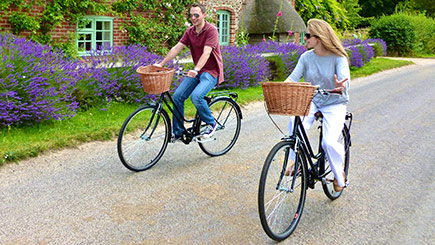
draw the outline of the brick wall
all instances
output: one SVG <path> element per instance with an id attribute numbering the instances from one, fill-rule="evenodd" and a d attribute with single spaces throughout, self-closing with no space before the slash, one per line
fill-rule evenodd
<path id="1" fill-rule="evenodd" d="M 227 10 L 230 14 L 230 44 L 235 44 L 236 36 L 239 24 L 242 18 L 241 13 L 244 6 L 250 1 L 255 1 L 253 0 L 202 0 L 201 2 L 206 5 L 209 10 L 214 13 L 219 10 Z M 109 16 L 113 18 L 113 45 L 117 46 L 126 44 L 128 40 L 128 33 L 121 29 L 121 24 L 126 21 L 129 21 L 129 17 L 117 17 Z M 76 25 L 68 22 L 63 22 L 61 26 L 57 26 L 50 33 L 53 39 L 59 40 L 61 41 L 66 39 L 70 33 L 75 33 L 76 29 Z M 12 30 L 12 27 L 9 23 L 9 16 L 3 16 L 3 12 L 0 11 L 0 16 L 2 16 L 0 20 L 0 31 L 7 30 Z M 39 16 L 42 14 L 43 8 L 35 5 L 32 14 L 34 16 Z M 22 36 L 30 36 L 31 32 L 24 32 L 19 35 Z M 290 0 L 293 6 L 294 6 L 296 0 Z"/>
<path id="2" fill-rule="evenodd" d="M 125 31 L 121 30 L 121 25 L 124 21 L 128 21 L 130 19 L 127 17 L 114 17 L 112 15 L 108 15 L 108 17 L 113 17 L 113 46 L 118 46 L 126 44 L 128 40 L 128 35 Z M 65 40 L 66 42 L 68 36 L 76 32 L 76 24 L 67 21 L 63 21 L 60 26 L 56 26 L 53 30 L 48 33 L 51 34 L 53 40 L 61 41 Z M 4 11 L 0 11 L 0 17 L 1 15 L 0 24 L 0 31 L 12 31 L 12 27 L 9 21 L 10 16 L 5 15 Z M 32 8 L 31 16 L 35 16 L 40 17 L 45 9 L 40 6 L 34 5 Z M 29 37 L 32 33 L 28 31 L 23 31 L 18 35 L 24 37 Z"/>
<path id="3" fill-rule="evenodd" d="M 202 3 L 206 5 L 208 9 L 212 9 L 213 14 L 214 13 L 219 10 L 225 10 L 229 12 L 230 14 L 230 38 L 229 40 L 230 44 L 234 44 L 236 40 L 236 36 L 238 28 L 239 23 L 241 20 L 241 12 L 243 7 L 247 1 L 252 1 L 250 0 L 203 0 Z"/>

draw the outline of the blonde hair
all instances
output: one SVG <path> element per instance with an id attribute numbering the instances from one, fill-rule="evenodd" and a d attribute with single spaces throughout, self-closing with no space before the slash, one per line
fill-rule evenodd
<path id="1" fill-rule="evenodd" d="M 347 58 L 349 65 L 350 63 L 349 58 L 347 53 L 344 48 L 341 42 L 330 25 L 326 21 L 318 19 L 310 19 L 307 26 L 310 30 L 310 34 L 319 38 L 322 44 L 325 48 L 333 53 L 338 56 Z"/>

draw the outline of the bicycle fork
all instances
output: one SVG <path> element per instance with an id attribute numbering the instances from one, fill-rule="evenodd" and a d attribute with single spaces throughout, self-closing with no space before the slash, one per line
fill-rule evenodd
<path id="1" fill-rule="evenodd" d="M 297 173 L 297 169 L 299 169 L 299 158 L 297 155 L 295 158 L 295 163 L 293 167 L 294 168 L 293 170 L 293 174 L 291 183 L 290 188 L 283 186 L 283 180 L 287 167 L 290 155 L 290 151 L 292 150 L 295 152 L 299 151 L 298 150 L 298 139 L 296 139 L 296 141 L 294 149 L 292 149 L 289 147 L 286 148 L 285 151 L 284 163 L 283 166 L 279 181 L 276 188 L 277 190 L 282 191 L 289 193 L 293 193 L 295 185 Z M 291 174 L 292 170 L 289 170 Z"/>
<path id="2" fill-rule="evenodd" d="M 162 108 L 162 104 L 159 104 L 159 106 L 155 107 L 154 111 L 148 124 L 144 131 L 141 135 L 140 138 L 146 141 L 152 140 L 151 139 L 151 138 L 154 132 L 157 127 L 158 123 L 160 119 L 160 112 Z M 151 131 L 147 136 L 146 134 L 150 128 L 151 127 L 152 127 Z M 152 125 L 155 117 L 156 117 L 156 119 L 154 125 Z"/>

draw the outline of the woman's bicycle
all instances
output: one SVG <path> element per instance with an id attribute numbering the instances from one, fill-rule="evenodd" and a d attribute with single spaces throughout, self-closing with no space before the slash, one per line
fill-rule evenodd
<path id="1" fill-rule="evenodd" d="M 137 172 L 147 170 L 156 164 L 162 157 L 171 139 L 171 119 L 164 106 L 174 115 L 174 110 L 180 111 L 174 104 L 173 100 L 169 92 L 170 83 L 175 70 L 162 67 L 150 66 L 146 66 L 148 70 L 140 72 L 145 91 L 160 95 L 157 99 L 147 104 L 140 107 L 130 114 L 122 125 L 118 138 L 117 148 L 119 157 L 123 165 L 130 170 Z M 202 151 L 210 156 L 220 156 L 226 153 L 233 147 L 237 140 L 240 132 L 241 126 L 242 112 L 237 102 L 238 94 L 234 92 L 224 91 L 210 92 L 205 98 L 208 104 L 217 125 L 216 132 L 211 138 L 204 140 L 201 139 L 201 129 L 206 125 L 201 120 L 197 112 L 193 119 L 180 118 L 174 117 L 182 125 L 184 130 L 181 139 L 184 144 L 188 144 L 193 141 L 198 143 Z M 147 87 L 150 83 L 163 84 L 157 76 L 165 76 L 167 84 L 162 88 L 151 88 Z M 191 123 L 191 127 L 185 128 L 183 122 Z M 142 75 L 148 75 L 144 78 Z"/>
<path id="2" fill-rule="evenodd" d="M 259 215 L 263 229 L 269 237 L 277 241 L 282 241 L 291 235 L 300 221 L 306 198 L 306 190 L 310 188 L 314 189 L 316 183 L 321 181 L 324 192 L 329 199 L 335 200 L 343 193 L 334 191 L 333 184 L 334 176 L 325 153 L 321 145 L 322 139 L 322 115 L 319 111 L 315 115 L 320 122 L 318 152 L 314 153 L 300 117 L 308 114 L 310 106 L 314 93 L 329 93 L 333 91 L 321 90 L 311 85 L 294 83 L 283 83 L 279 84 L 263 83 L 263 89 L 266 103 L 271 95 L 281 100 L 287 96 L 277 95 L 278 92 L 268 88 L 268 86 L 281 86 L 278 90 L 302 90 L 292 95 L 293 99 L 302 93 L 300 101 L 296 100 L 297 106 L 290 104 L 293 102 L 279 102 L 277 106 L 271 102 L 267 103 L 268 114 L 295 115 L 293 134 L 285 137 L 271 149 L 265 161 L 260 178 L 258 197 Z M 343 168 L 347 179 L 349 169 L 350 151 L 351 142 L 350 129 L 352 122 L 352 113 L 347 113 L 345 123 L 339 141 L 343 145 L 345 154 Z M 289 158 L 293 150 L 294 162 Z M 265 90 L 271 90 L 268 95 Z"/>

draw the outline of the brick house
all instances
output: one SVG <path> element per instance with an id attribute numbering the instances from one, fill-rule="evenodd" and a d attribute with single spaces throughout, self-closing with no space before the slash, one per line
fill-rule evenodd
<path id="1" fill-rule="evenodd" d="M 128 40 L 128 33 L 121 29 L 122 23 L 129 21 L 129 17 L 121 17 L 109 15 L 105 16 L 87 15 L 84 24 L 76 24 L 65 22 L 59 27 L 50 32 L 52 39 L 59 40 L 64 40 L 71 35 L 76 39 L 74 35 L 79 33 L 79 37 L 76 43 L 79 51 L 85 51 L 95 49 L 97 45 L 105 45 L 118 46 L 127 44 Z M 242 18 L 241 14 L 243 10 L 251 0 L 200 0 L 203 4 L 207 5 L 208 15 L 214 18 L 220 34 L 220 41 L 222 45 L 231 45 L 235 43 L 237 31 Z M 0 31 L 11 31 L 14 27 L 11 25 L 9 16 L 6 16 L 3 11 L 0 11 Z M 36 17 L 41 16 L 44 9 L 35 4 L 30 15 Z M 31 33 L 27 31 L 23 31 L 19 35 L 28 37 Z M 293 7 L 296 0 L 284 0 L 291 2 Z M 146 12 L 142 14 L 146 17 Z M 48 3 L 50 0 L 46 0 Z"/>

